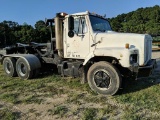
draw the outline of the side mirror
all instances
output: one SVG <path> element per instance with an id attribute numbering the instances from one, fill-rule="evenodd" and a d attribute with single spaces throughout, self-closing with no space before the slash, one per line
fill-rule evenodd
<path id="1" fill-rule="evenodd" d="M 45 18 L 45 23 L 47 27 L 49 24 L 50 23 L 54 23 L 54 19 L 49 19 Z"/>
<path id="2" fill-rule="evenodd" d="M 69 16 L 68 21 L 68 32 L 69 30 L 68 35 L 70 37 L 74 37 L 74 31 L 73 33 L 74 27 L 74 18 L 71 16 Z"/>
<path id="3" fill-rule="evenodd" d="M 68 27 L 69 31 L 73 31 L 74 29 L 74 18 L 71 16 L 69 16 L 68 21 Z"/>

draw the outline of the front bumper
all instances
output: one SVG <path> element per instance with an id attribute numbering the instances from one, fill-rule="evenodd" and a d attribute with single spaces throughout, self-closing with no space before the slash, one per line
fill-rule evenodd
<path id="1" fill-rule="evenodd" d="M 133 63 L 135 64 L 131 64 L 133 65 L 129 68 L 132 73 L 138 73 L 139 67 L 138 63 Z"/>
<path id="2" fill-rule="evenodd" d="M 146 66 L 139 66 L 138 73 L 138 74 L 137 78 L 144 77 L 149 77 L 153 72 L 156 67 L 156 59 L 151 59 L 147 64 Z"/>

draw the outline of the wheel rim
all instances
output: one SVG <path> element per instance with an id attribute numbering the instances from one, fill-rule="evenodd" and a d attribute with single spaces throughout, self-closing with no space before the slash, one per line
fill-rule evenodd
<path id="1" fill-rule="evenodd" d="M 27 69 L 25 65 L 21 62 L 21 63 L 18 64 L 18 69 L 19 73 L 21 76 L 25 76 L 27 72 Z"/>
<path id="2" fill-rule="evenodd" d="M 10 63 L 7 61 L 6 61 L 4 65 L 5 70 L 7 74 L 10 74 L 11 72 L 12 67 Z"/>
<path id="3" fill-rule="evenodd" d="M 93 79 L 97 88 L 104 90 L 109 89 L 109 88 L 111 84 L 111 78 L 109 74 L 106 70 L 102 69 L 97 71 L 94 73 Z"/>

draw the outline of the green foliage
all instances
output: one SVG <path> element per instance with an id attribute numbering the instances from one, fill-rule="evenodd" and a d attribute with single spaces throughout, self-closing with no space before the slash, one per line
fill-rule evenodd
<path id="1" fill-rule="evenodd" d="M 31 42 L 36 42 L 41 43 L 45 42 L 45 43 L 50 40 L 50 31 L 48 27 L 46 26 L 44 21 L 40 20 L 36 22 L 35 27 L 35 28 L 30 25 L 29 25 L 26 23 L 22 24 L 24 25 L 19 25 L 18 23 L 11 21 L 4 21 L 0 23 L 0 47 L 2 47 L 15 44 L 16 43 L 27 43 L 27 44 Z"/>
<path id="2" fill-rule="evenodd" d="M 19 102 L 17 99 L 18 95 L 17 93 L 11 94 L 13 93 L 9 94 L 11 93 L 5 93 L 7 94 L 2 94 L 0 95 L 0 99 L 3 99 L 7 101 L 11 102 L 15 104 Z"/>
<path id="3" fill-rule="evenodd" d="M 27 104 L 38 103 L 36 104 L 41 104 L 43 101 L 43 99 L 39 99 L 38 96 L 39 95 L 32 95 L 28 97 L 23 101 L 23 102 Z"/>
<path id="4" fill-rule="evenodd" d="M 83 113 L 83 115 L 82 120 L 94 120 L 94 119 L 96 115 L 96 109 L 92 108 L 86 108 Z"/>
<path id="5" fill-rule="evenodd" d="M 157 36 L 153 37 L 153 40 L 156 41 L 160 41 L 160 36 Z"/>
<path id="6" fill-rule="evenodd" d="M 33 41 L 42 42 L 46 42 L 50 40 L 50 32 L 48 27 L 46 27 L 45 22 L 41 20 L 40 20 L 36 22 L 35 27 L 36 28 L 35 31 L 35 40 Z"/>
<path id="7" fill-rule="evenodd" d="M 137 9 L 136 11 L 130 12 L 126 14 L 122 14 L 117 16 L 117 17 L 109 19 L 109 20 L 114 31 L 124 32 L 141 33 L 148 33 L 155 36 L 158 35 L 160 35 L 160 6 L 157 5 L 153 7 L 141 8 Z"/>
<path id="8" fill-rule="evenodd" d="M 7 108 L 3 109 L 0 109 L 0 119 L 3 120 L 17 120 L 19 116 L 19 114 L 15 112 L 13 112 Z"/>
<path id="9" fill-rule="evenodd" d="M 68 109 L 67 107 L 63 106 L 58 106 L 53 109 L 50 109 L 48 110 L 49 114 L 54 115 L 60 115 L 60 117 L 62 117 L 67 113 Z"/>

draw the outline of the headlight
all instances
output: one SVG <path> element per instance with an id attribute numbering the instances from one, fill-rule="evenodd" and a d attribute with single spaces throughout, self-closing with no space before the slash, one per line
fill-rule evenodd
<path id="1" fill-rule="evenodd" d="M 130 60 L 132 63 L 133 59 L 133 56 L 130 56 Z"/>
<path id="2" fill-rule="evenodd" d="M 137 61 L 138 55 L 136 54 L 131 54 L 130 57 L 130 64 L 137 63 Z"/>

